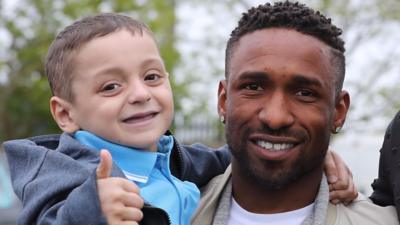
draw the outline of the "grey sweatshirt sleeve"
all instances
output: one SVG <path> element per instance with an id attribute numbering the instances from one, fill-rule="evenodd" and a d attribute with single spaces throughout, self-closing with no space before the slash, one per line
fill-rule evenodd
<path id="1" fill-rule="evenodd" d="M 18 140 L 4 143 L 4 148 L 6 151 L 13 187 L 15 192 L 23 204 L 23 208 L 18 219 L 17 225 L 38 224 L 42 225 L 53 224 L 62 225 L 83 224 L 88 225 L 107 224 L 107 223 L 102 213 L 97 192 L 96 177 L 95 171 L 98 161 L 98 157 L 82 154 L 82 150 L 77 146 L 72 146 L 66 149 L 75 149 L 73 154 L 68 155 L 60 153 L 59 150 L 53 150 L 37 145 L 33 142 L 28 140 Z M 61 151 L 66 151 L 65 147 Z"/>

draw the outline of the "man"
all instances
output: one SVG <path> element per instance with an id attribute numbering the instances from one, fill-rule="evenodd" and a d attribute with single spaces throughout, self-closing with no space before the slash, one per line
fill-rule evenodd
<path id="1" fill-rule="evenodd" d="M 192 225 L 209 224 L 222 225 L 283 224 L 287 225 L 314 224 L 398 224 L 394 208 L 376 206 L 362 196 L 347 206 L 340 204 L 334 206 L 328 202 L 328 185 L 323 170 L 323 161 L 330 139 L 331 133 L 337 133 L 343 125 L 350 103 L 349 93 L 342 90 L 345 71 L 344 42 L 340 39 L 341 30 L 333 25 L 329 19 L 302 4 L 287 2 L 280 2 L 273 5 L 267 4 L 253 8 L 243 15 L 238 26 L 232 33 L 226 49 L 226 79 L 220 82 L 218 94 L 218 110 L 225 127 L 227 142 L 233 156 L 231 166 L 225 174 L 213 180 L 203 194 L 199 209 L 193 218 Z"/>

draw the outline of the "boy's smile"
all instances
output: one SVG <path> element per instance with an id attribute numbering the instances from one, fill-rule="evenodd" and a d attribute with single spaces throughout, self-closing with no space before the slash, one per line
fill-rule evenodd
<path id="1" fill-rule="evenodd" d="M 75 67 L 72 74 L 72 92 L 74 97 L 70 105 L 70 116 L 74 132 L 78 129 L 87 130 L 112 142 L 137 148 L 155 150 L 159 139 L 170 126 L 173 116 L 173 102 L 172 93 L 167 74 L 155 42 L 147 32 L 133 34 L 126 30 L 121 30 L 102 37 L 95 38 L 82 46 L 72 57 Z"/>

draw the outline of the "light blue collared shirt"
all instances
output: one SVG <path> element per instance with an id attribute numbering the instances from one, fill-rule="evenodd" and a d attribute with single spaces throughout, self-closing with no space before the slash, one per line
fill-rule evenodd
<path id="1" fill-rule="evenodd" d="M 168 214 L 173 225 L 188 225 L 191 217 L 197 207 L 199 201 L 200 195 L 199 189 L 193 183 L 186 181 L 182 181 L 173 176 L 170 171 L 169 162 L 171 152 L 173 148 L 174 141 L 172 136 L 162 136 L 158 144 L 158 151 L 154 152 L 136 149 L 131 147 L 124 146 L 110 142 L 87 131 L 78 131 L 73 135 L 79 142 L 93 148 L 98 151 L 102 149 L 106 149 L 111 153 L 113 160 L 122 170 L 127 178 L 137 184 L 140 188 L 140 194 L 146 201 L 154 206 L 164 209 Z"/>

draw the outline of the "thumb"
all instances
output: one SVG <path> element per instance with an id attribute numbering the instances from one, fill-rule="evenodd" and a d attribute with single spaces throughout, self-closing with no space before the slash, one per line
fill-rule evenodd
<path id="1" fill-rule="evenodd" d="M 110 153 L 106 150 L 102 149 L 100 153 L 100 162 L 96 170 L 97 179 L 102 179 L 110 177 L 112 169 L 112 157 Z"/>

